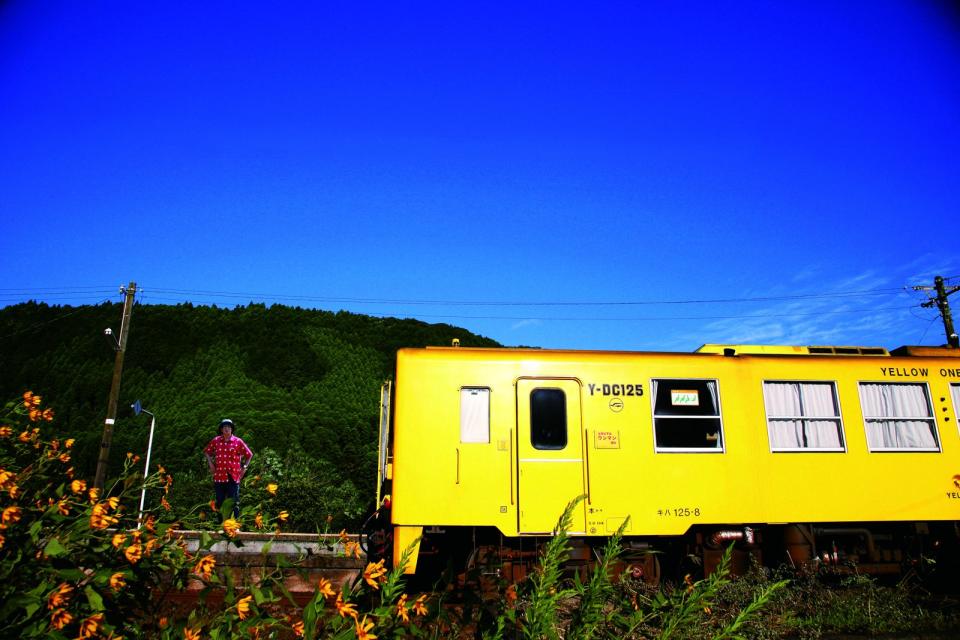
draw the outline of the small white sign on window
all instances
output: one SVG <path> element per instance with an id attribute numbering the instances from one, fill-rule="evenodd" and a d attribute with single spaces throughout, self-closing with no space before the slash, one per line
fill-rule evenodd
<path id="1" fill-rule="evenodd" d="M 674 406 L 699 406 L 699 398 L 697 390 L 671 390 L 671 404 Z"/>

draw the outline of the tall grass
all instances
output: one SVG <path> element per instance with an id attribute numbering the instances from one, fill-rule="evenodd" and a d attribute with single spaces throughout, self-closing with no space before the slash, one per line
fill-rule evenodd
<path id="1" fill-rule="evenodd" d="M 505 637 L 520 637 L 526 640 L 584 640 L 595 638 L 657 638 L 661 640 L 677 640 L 693 638 L 710 638 L 714 640 L 734 640 L 746 638 L 745 634 L 758 620 L 775 595 L 787 585 L 787 579 L 767 584 L 732 617 L 714 616 L 712 609 L 720 592 L 731 580 L 729 568 L 732 546 L 726 550 L 717 569 L 706 580 L 694 581 L 687 577 L 681 585 L 654 590 L 638 584 L 627 576 L 615 581 L 612 568 L 623 553 L 622 537 L 626 521 L 598 555 L 589 577 L 583 580 L 578 573 L 565 578 L 562 568 L 569 558 L 571 545 L 568 535 L 574 510 L 582 500 L 582 495 L 567 505 L 531 576 L 517 587 L 516 603 L 510 596 L 501 600 L 501 611 L 494 626 L 481 634 L 488 640 L 499 640 Z"/>

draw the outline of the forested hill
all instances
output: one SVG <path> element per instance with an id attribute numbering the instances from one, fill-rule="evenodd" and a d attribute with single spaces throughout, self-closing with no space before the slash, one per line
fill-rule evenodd
<path id="1" fill-rule="evenodd" d="M 135 418 L 129 407 L 137 399 L 158 417 L 153 456 L 177 477 L 177 501 L 206 500 L 210 492 L 201 453 L 222 417 L 234 419 L 239 434 L 256 452 L 252 471 L 282 482 L 282 494 L 299 528 L 313 529 L 313 520 L 327 513 L 351 525 L 373 499 L 380 384 L 392 376 L 397 348 L 448 344 L 457 337 L 463 346 L 498 346 L 496 342 L 450 325 L 258 304 L 229 308 L 187 305 L 135 305 L 124 364 L 117 422 L 111 454 L 111 473 L 118 469 L 126 452 L 145 453 L 150 419 L 145 415 Z M 118 335 L 123 306 L 117 303 L 94 306 L 52 306 L 30 302 L 0 309 L 0 398 L 15 399 L 28 389 L 42 395 L 57 414 L 51 429 L 77 439 L 74 456 L 77 470 L 92 477 L 101 438 L 115 355 L 102 331 L 111 326 Z"/>

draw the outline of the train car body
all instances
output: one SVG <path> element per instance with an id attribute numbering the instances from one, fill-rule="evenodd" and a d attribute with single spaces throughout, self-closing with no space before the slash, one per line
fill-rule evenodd
<path id="1" fill-rule="evenodd" d="M 955 531 L 960 515 L 960 355 L 956 349 L 904 348 L 893 355 L 882 349 L 705 345 L 696 353 L 616 352 L 454 348 L 400 349 L 389 417 L 382 418 L 379 491 L 389 497 L 394 563 L 414 540 L 455 530 L 493 532 L 501 546 L 551 534 L 566 504 L 582 494 L 568 535 L 599 542 L 623 526 L 628 540 L 656 543 L 675 539 L 753 542 L 753 533 L 800 525 L 792 534 L 806 550 L 785 559 L 799 563 L 821 554 L 811 539 L 818 525 L 830 525 L 834 558 L 839 536 L 852 535 L 862 562 L 895 564 L 901 557 L 881 554 L 861 533 L 882 524 L 906 523 L 910 531 L 924 534 L 932 524 Z M 415 571 L 420 550 L 416 547 L 406 570 Z"/>

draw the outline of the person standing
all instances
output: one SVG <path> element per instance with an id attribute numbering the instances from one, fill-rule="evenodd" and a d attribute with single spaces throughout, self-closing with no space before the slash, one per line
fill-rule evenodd
<path id="1" fill-rule="evenodd" d="M 252 458 L 253 453 L 243 440 L 233 434 L 235 424 L 229 419 L 222 419 L 218 427 L 218 435 L 210 441 L 204 450 L 204 455 L 213 478 L 215 493 L 215 504 L 218 511 L 225 500 L 229 498 L 233 499 L 233 517 L 237 518 L 239 514 L 239 484 Z"/>

